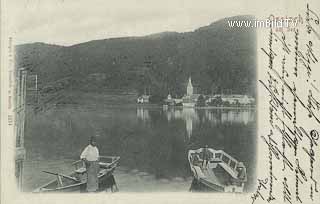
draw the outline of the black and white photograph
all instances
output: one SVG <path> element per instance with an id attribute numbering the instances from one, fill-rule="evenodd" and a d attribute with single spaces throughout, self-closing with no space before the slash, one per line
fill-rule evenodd
<path id="1" fill-rule="evenodd" d="M 140 30 L 142 36 L 131 36 L 120 30 L 112 37 L 104 39 L 92 39 L 87 35 L 83 42 L 73 44 L 64 38 L 66 45 L 50 43 L 60 37 L 45 38 L 48 41 L 17 44 L 15 49 L 16 59 L 15 67 L 19 76 L 17 105 L 20 111 L 17 120 L 17 149 L 23 149 L 23 160 L 17 158 L 16 165 L 17 177 L 21 190 L 25 192 L 99 192 L 103 191 L 152 192 L 201 191 L 246 193 L 251 190 L 255 179 L 256 121 L 256 38 L 255 28 L 243 28 L 233 29 L 228 26 L 232 22 L 254 20 L 252 15 L 240 15 L 221 18 L 208 17 L 204 22 L 199 19 L 189 31 L 164 30 L 150 34 Z M 38 29 L 42 32 L 31 38 L 36 41 L 37 35 L 48 37 L 41 26 L 46 26 L 54 33 L 51 23 L 61 26 L 58 18 L 49 24 L 40 20 L 36 28 L 24 30 L 25 33 L 35 33 L 34 29 Z M 88 32 L 85 24 L 80 23 L 71 30 L 67 27 L 63 30 L 59 30 L 60 35 L 75 35 L 79 32 Z M 97 25 L 96 31 L 110 32 L 108 23 L 101 19 L 101 25 Z M 130 23 L 130 13 L 124 23 L 121 19 L 115 27 Z M 133 14 L 132 24 L 139 23 L 141 19 Z M 82 21 L 86 16 L 71 16 Z M 167 21 L 160 14 L 157 21 Z"/>

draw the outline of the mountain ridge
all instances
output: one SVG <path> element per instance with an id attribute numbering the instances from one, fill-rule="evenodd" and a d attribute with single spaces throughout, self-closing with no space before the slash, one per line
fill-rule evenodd
<path id="1" fill-rule="evenodd" d="M 144 36 L 134 37 L 113 38 L 98 40 L 94 40 L 69 46 L 52 45 L 44 43 L 25 44 L 16 46 L 16 56 L 17 66 L 27 66 L 30 74 L 38 74 L 40 87 L 45 87 L 47 83 L 67 77 L 72 77 L 73 88 L 96 90 L 104 88 L 113 89 L 133 89 L 141 93 L 147 87 L 151 88 L 153 93 L 158 93 L 163 96 L 170 92 L 181 96 L 185 91 L 185 83 L 190 74 L 200 93 L 219 92 L 229 90 L 238 93 L 255 95 L 255 55 L 256 50 L 255 33 L 254 29 L 243 28 L 235 29 L 228 28 L 227 20 L 251 20 L 253 16 L 237 16 L 220 20 L 190 32 L 181 33 L 169 31 Z M 97 80 L 88 79 L 88 76 L 95 73 L 105 74 L 105 79 Z"/>

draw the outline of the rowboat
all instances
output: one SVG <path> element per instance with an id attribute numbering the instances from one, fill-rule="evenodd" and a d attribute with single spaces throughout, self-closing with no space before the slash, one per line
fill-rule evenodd
<path id="1" fill-rule="evenodd" d="M 39 187 L 32 192 L 36 193 L 59 192 L 85 192 L 87 180 L 86 169 L 84 162 L 81 159 L 72 163 L 75 169 L 74 171 L 67 175 L 63 174 L 46 171 L 42 172 L 50 174 L 57 176 L 55 179 Z M 120 158 L 119 156 L 99 156 L 99 170 L 98 174 L 99 186 L 99 192 L 115 184 L 115 179 L 114 181 L 113 173 L 119 162 Z"/>
<path id="2" fill-rule="evenodd" d="M 202 148 L 195 150 L 188 150 L 188 159 L 193 176 L 193 180 L 189 191 L 204 191 L 227 192 L 236 192 L 240 193 L 243 192 L 245 183 L 247 182 L 247 178 L 246 169 L 243 163 L 238 161 L 234 158 L 222 150 L 217 150 L 210 148 Z M 204 162 L 204 158 L 209 163 Z"/>

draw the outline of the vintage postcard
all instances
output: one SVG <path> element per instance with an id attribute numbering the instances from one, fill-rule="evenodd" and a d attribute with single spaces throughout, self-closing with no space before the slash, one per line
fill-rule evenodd
<path id="1" fill-rule="evenodd" d="M 230 0 L 161 0 L 1 0 L 1 203 L 198 203 L 247 203 L 252 204 L 277 203 L 320 203 L 320 158 L 320 0 L 301 1 L 283 0 L 278 1 Z"/>

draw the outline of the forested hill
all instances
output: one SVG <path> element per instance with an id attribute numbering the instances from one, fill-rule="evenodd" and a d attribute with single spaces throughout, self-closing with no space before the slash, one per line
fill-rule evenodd
<path id="1" fill-rule="evenodd" d="M 182 95 L 185 91 L 185 87 L 188 77 L 192 75 L 192 80 L 198 92 L 204 93 L 232 91 L 234 93 L 254 95 L 256 83 L 255 75 L 256 71 L 256 34 L 254 29 L 248 28 L 229 28 L 227 20 L 251 20 L 252 16 L 237 16 L 217 21 L 207 26 L 186 33 L 168 32 L 159 33 L 142 37 L 131 37 L 97 40 L 69 46 L 60 46 L 41 43 L 24 44 L 16 46 L 16 65 L 25 67 L 29 70 L 28 74 L 38 74 L 39 86 L 44 87 L 58 80 L 68 78 L 69 88 L 91 91 L 115 90 L 137 91 L 141 93 L 145 88 L 149 88 L 153 94 L 165 95 L 169 92 L 176 95 Z"/>

